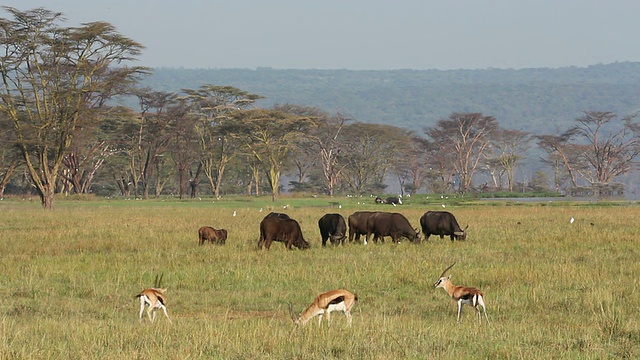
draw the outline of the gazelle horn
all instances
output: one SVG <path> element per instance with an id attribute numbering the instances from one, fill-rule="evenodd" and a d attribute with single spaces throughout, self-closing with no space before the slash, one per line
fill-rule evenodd
<path id="1" fill-rule="evenodd" d="M 157 273 L 156 275 L 154 283 L 154 287 L 157 288 L 161 288 L 162 278 L 163 280 L 163 273 L 159 275 Z"/>
<path id="2" fill-rule="evenodd" d="M 445 269 L 442 273 L 440 277 L 443 277 L 449 269 L 451 269 L 457 262 L 456 260 L 455 262 Z"/>
<path id="3" fill-rule="evenodd" d="M 291 303 L 289 303 L 289 312 L 291 319 L 295 322 L 296 320 L 296 316 L 294 312 L 293 307 Z"/>

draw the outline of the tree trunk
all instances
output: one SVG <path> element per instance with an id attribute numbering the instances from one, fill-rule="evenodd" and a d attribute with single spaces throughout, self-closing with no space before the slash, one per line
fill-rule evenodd
<path id="1" fill-rule="evenodd" d="M 41 187 L 36 186 L 37 191 L 40 198 L 43 209 L 53 209 L 54 197 L 55 191 L 55 187 L 51 183 L 47 183 L 42 185 Z"/>

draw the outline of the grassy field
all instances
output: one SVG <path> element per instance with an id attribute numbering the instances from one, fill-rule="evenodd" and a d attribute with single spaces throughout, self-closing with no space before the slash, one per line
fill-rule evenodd
<path id="1" fill-rule="evenodd" d="M 0 203 L 0 353 L 1 359 L 176 359 L 199 358 L 242 359 L 309 359 L 332 358 L 375 359 L 464 359 L 468 358 L 567 359 L 639 358 L 640 354 L 640 294 L 638 289 L 640 270 L 640 207 L 633 203 L 518 203 L 514 202 L 448 203 L 447 209 L 453 212 L 463 226 L 469 224 L 468 241 L 454 242 L 433 237 L 424 243 L 347 244 L 343 247 L 321 247 L 317 221 L 324 213 L 337 212 L 346 217 L 357 210 L 373 209 L 402 212 L 415 227 L 424 211 L 441 208 L 441 204 L 415 198 L 403 206 L 364 204 L 358 199 L 338 199 L 343 207 L 329 206 L 330 199 L 284 199 L 274 204 L 266 199 L 234 199 L 219 201 L 57 201 L 53 211 L 44 211 L 34 202 L 6 199 Z M 359 300 L 353 311 L 353 326 L 348 328 L 343 314 L 333 313 L 330 326 L 318 327 L 315 320 L 296 330 L 288 314 L 288 302 L 300 313 L 318 293 L 342 287 L 358 294 Z M 297 218 L 312 249 L 288 251 L 278 242 L 267 252 L 257 250 L 259 221 L 274 208 Z M 454 284 L 478 287 L 484 291 L 491 325 L 479 325 L 471 308 L 465 308 L 461 322 L 456 324 L 456 305 L 443 290 L 432 288 L 441 271 L 455 260 L 459 262 L 450 271 Z M 155 323 L 138 320 L 139 305 L 134 296 L 164 273 L 163 286 L 168 288 L 168 311 L 174 323 L 169 323 L 160 312 Z M 197 229 L 204 225 L 228 229 L 229 235 L 226 246 L 198 245 Z"/>

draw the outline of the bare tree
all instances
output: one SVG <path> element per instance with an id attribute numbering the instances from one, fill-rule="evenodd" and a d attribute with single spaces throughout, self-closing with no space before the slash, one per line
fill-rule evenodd
<path id="1" fill-rule="evenodd" d="M 0 90 L 1 112 L 12 121 L 16 137 L 16 142 L 30 177 L 39 195 L 43 208 L 48 209 L 53 207 L 55 188 L 63 161 L 83 121 L 92 121 L 98 117 L 90 115 L 100 110 L 106 100 L 122 88 L 121 84 L 134 82 L 143 69 L 134 67 L 115 67 L 122 62 L 134 60 L 142 49 L 141 45 L 117 33 L 112 25 L 104 22 L 94 22 L 67 28 L 57 25 L 63 18 L 62 14 L 41 8 L 23 12 L 11 7 L 2 8 L 13 16 L 13 20 L 0 18 L 0 48 L 3 55 L 0 59 L 0 75 L 4 84 Z"/>
<path id="2" fill-rule="evenodd" d="M 493 132 L 499 128 L 496 119 L 491 116 L 485 116 L 479 113 L 453 113 L 446 119 L 438 120 L 435 127 L 425 129 L 426 134 L 435 142 L 440 144 L 442 151 L 453 154 L 454 158 L 453 164 L 456 172 L 459 176 L 460 182 L 458 190 L 463 193 L 468 191 L 472 186 L 473 180 L 473 176 L 484 156 L 486 150 L 490 143 Z"/>
<path id="3" fill-rule="evenodd" d="M 336 186 L 340 178 L 345 165 L 340 162 L 342 147 L 340 139 L 342 130 L 348 120 L 342 114 L 338 113 L 334 116 L 327 118 L 325 122 L 319 125 L 316 138 L 320 156 L 320 162 L 322 166 L 322 173 L 324 176 L 327 194 L 333 198 Z"/>
<path id="4" fill-rule="evenodd" d="M 575 160 L 576 158 L 575 149 L 570 146 L 568 134 L 562 134 L 560 135 L 542 135 L 536 136 L 538 146 L 544 150 L 547 154 L 547 158 L 542 160 L 546 163 L 552 165 L 554 169 L 554 179 L 556 187 L 556 191 L 560 190 L 561 179 L 559 163 L 562 163 L 566 171 L 572 187 L 577 187 L 577 173 L 574 169 Z"/>

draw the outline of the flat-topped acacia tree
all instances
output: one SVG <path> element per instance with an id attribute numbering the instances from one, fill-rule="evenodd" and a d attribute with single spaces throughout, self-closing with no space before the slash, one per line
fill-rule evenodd
<path id="1" fill-rule="evenodd" d="M 63 161 L 79 130 L 90 121 L 99 121 L 98 113 L 108 110 L 106 103 L 111 97 L 124 93 L 129 85 L 136 82 L 141 74 L 146 72 L 146 68 L 125 66 L 125 62 L 134 61 L 144 47 L 140 44 L 119 34 L 111 24 L 104 22 L 89 22 L 76 27 L 63 27 L 59 24 L 64 20 L 62 13 L 49 11 L 43 8 L 22 11 L 9 7 L 2 7 L 13 19 L 0 18 L 0 74 L 3 85 L 0 89 L 0 110 L 13 126 L 14 141 L 25 164 L 30 178 L 40 197 L 43 208 L 52 209 L 56 186 Z"/>

